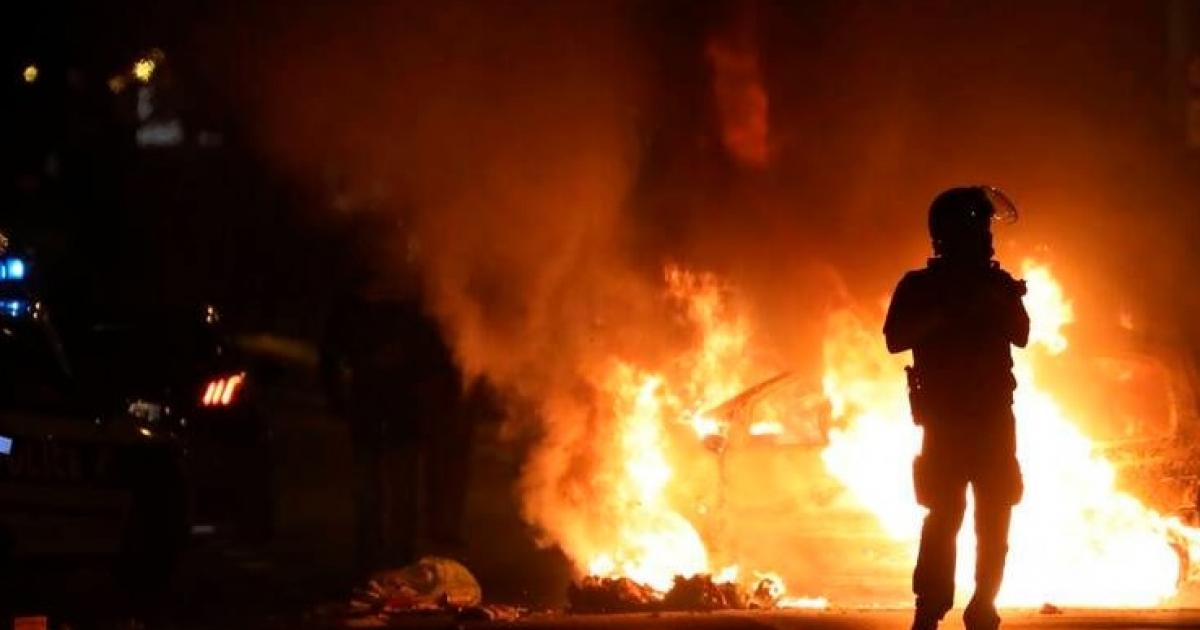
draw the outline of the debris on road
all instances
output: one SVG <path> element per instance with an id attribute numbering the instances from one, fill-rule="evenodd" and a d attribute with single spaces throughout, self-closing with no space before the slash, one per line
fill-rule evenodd
<path id="1" fill-rule="evenodd" d="M 409 566 L 375 573 L 363 588 L 357 589 L 349 602 L 315 609 L 312 617 L 347 628 L 411 627 L 411 623 L 425 624 L 430 623 L 441 624 L 459 621 L 512 622 L 527 616 L 532 612 L 526 608 L 501 604 L 483 604 L 481 587 L 469 570 L 459 562 L 442 557 L 428 556 Z"/>
<path id="2" fill-rule="evenodd" d="M 1039 613 L 1045 615 L 1061 615 L 1064 611 L 1060 607 L 1048 602 L 1043 604 L 1041 608 L 1039 609 Z"/>
<path id="3" fill-rule="evenodd" d="M 609 613 L 734 610 L 750 608 L 774 608 L 782 592 L 782 586 L 769 578 L 760 579 L 753 593 L 749 593 L 735 582 L 716 582 L 711 575 L 702 574 L 688 577 L 676 576 L 672 588 L 664 594 L 648 586 L 624 577 L 618 578 L 588 576 L 570 586 L 568 592 L 568 611 L 574 613 Z"/>
<path id="4" fill-rule="evenodd" d="M 782 581 L 776 576 L 772 574 L 760 577 L 750 598 L 748 604 L 750 608 L 769 609 L 776 608 L 784 592 Z"/>
<path id="5" fill-rule="evenodd" d="M 645 612 L 659 609 L 660 596 L 654 589 L 625 577 L 615 578 L 588 576 L 578 583 L 572 583 L 568 590 L 568 611 L 574 613 Z"/>
<path id="6" fill-rule="evenodd" d="M 663 610 L 678 611 L 700 611 L 738 609 L 746 608 L 748 603 L 744 592 L 733 582 L 715 583 L 710 575 L 697 575 L 689 577 L 676 576 L 673 587 L 662 600 Z"/>
<path id="7" fill-rule="evenodd" d="M 486 604 L 464 608 L 459 614 L 459 619 L 465 621 L 514 621 L 530 613 L 527 609 L 501 604 Z"/>
<path id="8" fill-rule="evenodd" d="M 455 560 L 428 555 L 417 562 L 400 569 L 381 571 L 373 575 L 364 588 L 356 591 L 348 605 L 346 625 L 353 627 L 379 627 L 378 624 L 386 625 L 386 619 L 395 615 L 429 613 L 455 613 L 480 605 L 482 600 L 481 588 L 475 578 L 465 566 Z"/>

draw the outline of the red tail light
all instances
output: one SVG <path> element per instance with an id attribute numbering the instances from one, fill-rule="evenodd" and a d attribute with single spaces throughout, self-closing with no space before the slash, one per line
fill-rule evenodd
<path id="1" fill-rule="evenodd" d="M 225 406 L 230 406 L 236 403 L 241 389 L 245 380 L 245 373 L 240 373 L 213 379 L 206 384 L 201 400 L 201 405 L 206 407 Z"/>

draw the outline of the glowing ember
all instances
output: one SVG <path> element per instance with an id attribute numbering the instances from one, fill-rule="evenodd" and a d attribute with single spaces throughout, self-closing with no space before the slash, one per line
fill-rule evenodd
<path id="1" fill-rule="evenodd" d="M 766 435 L 780 435 L 784 433 L 784 427 L 781 422 L 774 420 L 763 420 L 751 424 L 748 428 L 749 434 L 757 436 Z"/>
<path id="2" fill-rule="evenodd" d="M 823 597 L 782 597 L 776 604 L 776 608 L 791 609 L 825 609 L 829 607 L 829 602 L 827 598 Z"/>
<path id="3" fill-rule="evenodd" d="M 703 438 L 719 435 L 723 433 L 725 428 L 723 423 L 717 420 L 702 414 L 695 414 L 691 421 L 691 425 L 698 437 Z"/>

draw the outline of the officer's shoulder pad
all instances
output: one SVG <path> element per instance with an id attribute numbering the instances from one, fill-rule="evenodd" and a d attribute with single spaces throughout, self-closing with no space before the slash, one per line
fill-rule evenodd
<path id="1" fill-rule="evenodd" d="M 914 269 L 906 272 L 900 279 L 896 286 L 896 293 L 905 292 L 905 293 L 916 290 L 921 290 L 920 288 L 929 284 L 930 276 L 926 270 L 922 269 Z"/>

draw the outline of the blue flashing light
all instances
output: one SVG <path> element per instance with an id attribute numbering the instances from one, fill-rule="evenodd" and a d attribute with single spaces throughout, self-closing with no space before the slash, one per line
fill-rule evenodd
<path id="1" fill-rule="evenodd" d="M 0 312 L 10 317 L 15 318 L 25 315 L 28 310 L 26 301 L 20 300 L 0 300 Z"/>
<path id="2" fill-rule="evenodd" d="M 24 261 L 19 258 L 10 258 L 5 261 L 6 274 L 9 279 L 16 280 L 20 280 L 24 279 L 26 270 Z"/>
<path id="3" fill-rule="evenodd" d="M 15 257 L 9 257 L 4 259 L 0 265 L 0 280 L 5 281 L 19 281 L 24 279 L 26 275 L 26 264 L 23 259 Z"/>
<path id="4" fill-rule="evenodd" d="M 0 435 L 0 455 L 10 455 L 12 447 L 13 442 L 12 438 L 5 436 Z"/>

